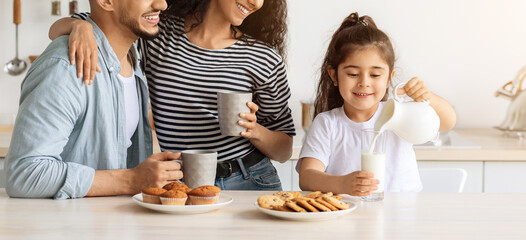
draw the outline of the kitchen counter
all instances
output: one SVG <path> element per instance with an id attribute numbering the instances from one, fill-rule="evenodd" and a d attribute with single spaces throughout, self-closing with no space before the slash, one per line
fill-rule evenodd
<path id="1" fill-rule="evenodd" d="M 383 202 L 363 202 L 353 199 L 358 206 L 353 212 L 332 220 L 313 222 L 300 222 L 277 219 L 258 211 L 254 206 L 257 197 L 272 192 L 244 191 L 223 191 L 235 199 L 232 204 L 212 212 L 194 215 L 173 215 L 155 212 L 142 207 L 133 202 L 131 196 L 102 197 L 62 200 L 40 199 L 16 199 L 7 197 L 4 189 L 0 189 L 0 234 L 7 239 L 26 239 L 30 238 L 47 239 L 146 239 L 316 239 L 484 239 L 526 239 L 526 229 L 524 225 L 526 217 L 526 194 L 496 194 L 480 193 L 476 194 L 442 193 L 387 193 Z"/>
<path id="2" fill-rule="evenodd" d="M 526 161 L 526 140 L 521 140 L 517 137 L 507 136 L 501 131 L 494 129 L 455 129 L 454 131 L 465 138 L 480 146 L 480 149 L 421 149 L 415 150 L 416 156 L 418 160 L 428 160 L 457 161 L 459 160 L 466 161 Z"/>
<path id="3" fill-rule="evenodd" d="M 415 149 L 417 160 L 461 161 L 526 161 L 526 140 L 521 141 L 516 137 L 507 137 L 501 132 L 496 129 L 455 129 L 454 132 L 480 146 L 480 149 L 443 149 L 439 148 L 433 149 Z M 4 158 L 7 153 L 11 136 L 11 131 L 0 131 L 0 158 Z M 294 139 L 294 145 L 292 159 L 297 159 L 300 153 L 303 134 L 299 133 Z M 154 143 L 154 151 L 158 153 L 159 149 L 158 144 Z"/>

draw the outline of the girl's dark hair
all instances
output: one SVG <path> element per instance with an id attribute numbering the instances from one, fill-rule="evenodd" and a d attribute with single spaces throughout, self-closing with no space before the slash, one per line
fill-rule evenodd
<path id="1" fill-rule="evenodd" d="M 355 12 L 346 17 L 340 26 L 333 35 L 324 59 L 321 69 L 321 75 L 317 90 L 315 104 L 315 110 L 314 117 L 320 113 L 326 111 L 342 106 L 344 101 L 339 91 L 338 87 L 334 85 L 328 72 L 329 69 L 334 69 L 337 77 L 337 71 L 339 64 L 345 60 L 347 56 L 358 50 L 362 50 L 371 47 L 377 48 L 380 55 L 386 62 L 389 67 L 389 74 L 393 71 L 395 59 L 394 51 L 390 39 L 385 33 L 378 29 L 372 18 L 366 15 L 361 17 Z"/>
<path id="2" fill-rule="evenodd" d="M 284 60 L 286 53 L 286 42 L 287 27 L 286 23 L 287 13 L 287 7 L 286 0 L 265 0 L 261 8 L 247 17 L 240 26 L 231 26 L 233 36 L 236 37 L 236 28 L 244 33 L 239 39 L 249 42 L 250 45 L 255 43 L 250 41 L 246 38 L 249 36 L 263 43 L 276 50 Z M 168 6 L 167 10 L 163 12 L 161 17 L 179 17 L 184 19 L 188 17 L 191 17 L 198 21 L 190 27 L 190 31 L 203 22 L 203 18 L 210 4 L 210 0 L 167 0 Z"/>

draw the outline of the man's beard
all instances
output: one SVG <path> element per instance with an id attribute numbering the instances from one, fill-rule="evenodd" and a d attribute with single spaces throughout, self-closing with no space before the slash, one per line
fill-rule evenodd
<path id="1" fill-rule="evenodd" d="M 120 22 L 130 30 L 137 36 L 140 38 L 147 40 L 150 40 L 155 39 L 159 31 L 157 30 L 156 32 L 152 33 L 147 32 L 141 29 L 139 23 L 137 22 L 132 18 L 127 15 L 124 15 L 120 20 Z"/>
<path id="2" fill-rule="evenodd" d="M 158 34 L 158 29 L 155 33 L 151 33 L 141 30 L 138 24 L 134 23 L 133 26 L 128 26 L 131 31 L 140 38 L 144 39 L 145 40 L 150 40 L 155 39 Z"/>

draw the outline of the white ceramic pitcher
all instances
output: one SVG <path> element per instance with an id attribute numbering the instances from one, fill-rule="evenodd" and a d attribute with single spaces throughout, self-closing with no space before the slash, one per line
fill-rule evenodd
<path id="1" fill-rule="evenodd" d="M 429 101 L 418 102 L 412 101 L 406 101 L 403 97 L 396 94 L 396 89 L 403 87 L 406 83 L 399 83 L 393 88 L 391 93 L 394 99 L 390 99 L 385 103 L 381 113 L 375 124 L 375 130 L 382 132 L 388 129 L 392 131 L 405 140 L 414 144 L 421 144 L 430 141 L 436 136 L 440 126 L 440 120 L 434 109 L 429 105 Z"/>

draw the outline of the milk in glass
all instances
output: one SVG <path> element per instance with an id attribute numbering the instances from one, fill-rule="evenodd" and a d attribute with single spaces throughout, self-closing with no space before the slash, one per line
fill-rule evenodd
<path id="1" fill-rule="evenodd" d="M 383 199 L 384 193 L 385 171 L 385 163 L 386 159 L 384 147 L 385 143 L 385 139 L 381 132 L 373 129 L 363 129 L 362 132 L 361 141 L 362 145 L 361 164 L 361 170 L 363 171 L 372 172 L 374 175 L 374 179 L 379 179 L 378 189 L 372 192 L 370 196 L 362 197 L 363 200 L 368 201 L 378 201 Z"/>

